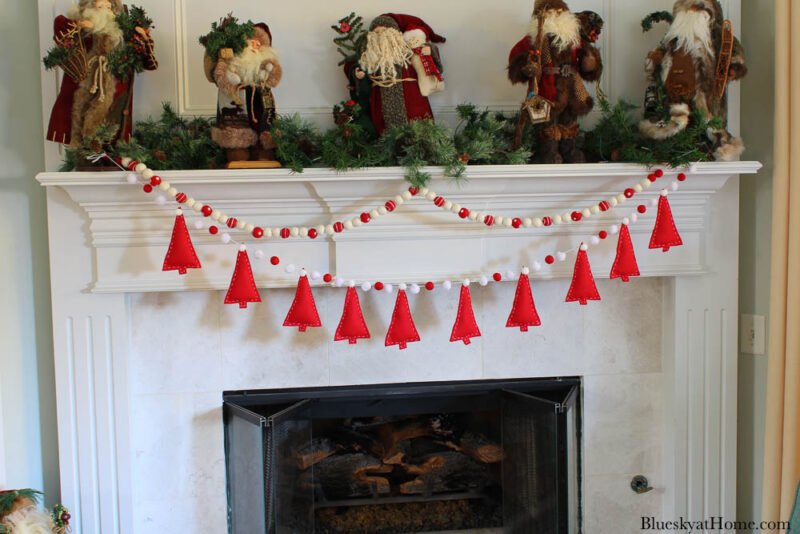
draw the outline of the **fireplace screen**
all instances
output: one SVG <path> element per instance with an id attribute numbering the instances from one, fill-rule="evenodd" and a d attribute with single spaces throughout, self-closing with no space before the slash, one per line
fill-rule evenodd
<path id="1" fill-rule="evenodd" d="M 459 382 L 228 392 L 224 393 L 224 411 L 229 532 L 233 534 L 333 534 L 361 532 L 375 534 L 426 532 L 480 532 L 573 534 L 581 532 L 581 381 L 577 378 Z"/>

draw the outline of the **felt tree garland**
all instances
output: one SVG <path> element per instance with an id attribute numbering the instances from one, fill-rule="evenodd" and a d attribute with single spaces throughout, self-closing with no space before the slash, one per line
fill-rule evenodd
<path id="1" fill-rule="evenodd" d="M 294 300 L 282 326 L 291 327 L 298 327 L 300 332 L 305 332 L 308 327 L 322 327 L 321 323 L 307 275 L 305 271 L 301 271 Z"/>
<path id="2" fill-rule="evenodd" d="M 345 300 L 343 313 L 335 334 L 334 341 L 348 340 L 350 344 L 356 344 L 358 339 L 368 339 L 371 337 L 368 328 L 364 319 L 358 295 L 354 285 L 350 285 L 347 290 Z"/>
<path id="3" fill-rule="evenodd" d="M 188 269 L 197 269 L 201 268 L 201 264 L 193 246 L 189 232 L 181 208 L 177 208 L 177 212 L 174 225 L 171 239 L 162 269 L 162 271 L 166 271 L 177 270 L 181 276 L 186 274 Z"/>
<path id="4" fill-rule="evenodd" d="M 385 340 L 385 346 L 391 346 L 398 345 L 400 350 L 407 349 L 407 343 L 420 341 L 420 337 L 415 325 L 411 314 L 405 289 L 401 288 L 398 292 L 395 306 L 393 311 L 392 318 Z"/>
<path id="5" fill-rule="evenodd" d="M 640 275 L 628 226 L 627 224 L 622 224 L 620 229 L 616 256 L 610 274 L 610 279 L 620 278 L 624 282 L 628 282 L 631 276 L 640 276 Z"/>
<path id="6" fill-rule="evenodd" d="M 516 290 L 513 306 L 506 325 L 507 328 L 514 328 L 519 327 L 521 332 L 527 332 L 529 326 L 541 326 L 541 321 L 535 306 L 529 279 L 529 271 L 527 267 L 522 270 L 519 278 Z"/>
<path id="7" fill-rule="evenodd" d="M 472 337 L 480 337 L 481 334 L 474 315 L 469 287 L 469 282 L 465 281 L 462 285 L 459 301 L 457 317 L 453 327 L 450 342 L 461 341 L 466 345 L 470 345 Z"/>
<path id="8" fill-rule="evenodd" d="M 567 295 L 566 302 L 578 302 L 582 305 L 586 305 L 588 300 L 601 300 L 591 271 L 591 267 L 588 258 L 586 245 L 582 244 L 578 252 L 573 275 L 572 282 Z"/>
<path id="9" fill-rule="evenodd" d="M 667 252 L 672 246 L 679 246 L 683 244 L 673 218 L 670 206 L 665 189 L 659 199 L 656 221 L 651 237 L 649 248 L 654 249 L 661 248 L 663 252 Z"/>
<path id="10" fill-rule="evenodd" d="M 246 246 L 241 245 L 238 253 L 235 267 L 231 282 L 224 303 L 227 304 L 239 304 L 240 308 L 247 308 L 247 304 L 251 302 L 262 302 L 255 283 L 249 258 L 246 250 Z"/>

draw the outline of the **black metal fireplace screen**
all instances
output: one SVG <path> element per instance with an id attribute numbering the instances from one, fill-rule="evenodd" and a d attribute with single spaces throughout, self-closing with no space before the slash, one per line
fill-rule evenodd
<path id="1" fill-rule="evenodd" d="M 581 378 L 557 378 L 410 384 L 225 392 L 223 396 L 229 533 L 234 534 L 335 534 L 358 531 L 378 534 L 486 529 L 515 534 L 571 534 L 581 532 Z"/>

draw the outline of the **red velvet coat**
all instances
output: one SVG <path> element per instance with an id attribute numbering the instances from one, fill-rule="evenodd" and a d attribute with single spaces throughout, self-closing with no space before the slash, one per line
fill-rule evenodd
<path id="1" fill-rule="evenodd" d="M 60 91 L 52 109 L 47 135 L 49 141 L 66 144 L 70 144 L 71 140 L 73 104 L 75 94 L 79 86 L 71 77 L 64 75 Z M 121 110 L 120 116 L 110 118 L 119 122 L 120 126 L 117 138 L 125 141 L 129 141 L 132 131 L 132 117 L 134 76 L 130 76 L 127 81 L 116 80 L 113 97 L 115 104 L 112 108 Z M 58 16 L 54 23 L 54 36 L 65 33 L 74 25 L 73 21 L 64 16 Z M 86 51 L 91 50 L 93 42 L 91 35 L 87 35 L 82 38 Z M 158 63 L 154 61 L 145 63 L 146 70 L 155 70 Z"/>

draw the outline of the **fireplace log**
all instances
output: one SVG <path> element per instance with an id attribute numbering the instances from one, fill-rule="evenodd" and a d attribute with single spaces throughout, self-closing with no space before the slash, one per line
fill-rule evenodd
<path id="1" fill-rule="evenodd" d="M 488 439 L 485 435 L 466 432 L 461 436 L 460 443 L 454 448 L 467 454 L 480 462 L 490 464 L 499 462 L 503 460 L 503 449 L 496 443 Z"/>
<path id="2" fill-rule="evenodd" d="M 323 459 L 314 466 L 314 476 L 324 491 L 326 498 L 331 500 L 372 495 L 373 493 L 384 494 L 389 493 L 390 487 L 388 479 L 377 475 L 386 469 L 379 459 L 364 453 L 334 455 Z"/>
<path id="3" fill-rule="evenodd" d="M 341 445 L 333 442 L 330 438 L 324 437 L 319 437 L 314 439 L 304 447 L 294 453 L 298 468 L 301 470 L 305 470 L 326 458 L 336 453 L 342 449 Z"/>
<path id="4" fill-rule="evenodd" d="M 413 480 L 400 484 L 400 493 L 407 495 L 416 495 L 430 493 L 437 493 L 457 491 L 468 491 L 480 489 L 490 484 L 490 474 L 487 466 L 462 453 L 453 451 L 444 453 L 435 457 L 436 461 L 429 465 L 430 469 Z"/>

